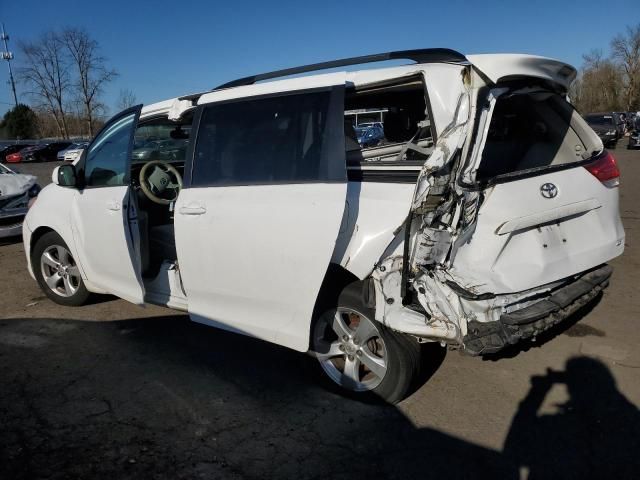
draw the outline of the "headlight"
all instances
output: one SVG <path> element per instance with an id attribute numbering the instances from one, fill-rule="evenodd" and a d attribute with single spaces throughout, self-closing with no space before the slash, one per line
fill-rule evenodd
<path id="1" fill-rule="evenodd" d="M 608 135 L 615 135 L 616 133 L 616 131 L 614 130 L 610 130 L 612 131 L 609 131 L 605 134 Z"/>
<path id="2" fill-rule="evenodd" d="M 28 191 L 28 196 L 31 198 L 33 198 L 37 196 L 41 190 L 41 188 L 38 184 L 34 184 Z"/>

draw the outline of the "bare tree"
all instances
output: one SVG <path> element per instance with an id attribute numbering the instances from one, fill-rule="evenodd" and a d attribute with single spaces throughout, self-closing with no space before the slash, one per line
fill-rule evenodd
<path id="1" fill-rule="evenodd" d="M 119 111 L 124 110 L 135 105 L 137 101 L 135 94 L 129 89 L 121 89 L 119 95 L 117 103 L 117 107 Z"/>
<path id="2" fill-rule="evenodd" d="M 106 68 L 106 59 L 100 55 L 98 43 L 90 37 L 86 30 L 75 28 L 66 28 L 61 35 L 62 41 L 67 49 L 77 74 L 75 88 L 83 105 L 87 123 L 89 136 L 93 136 L 95 128 L 95 120 L 105 109 L 99 98 L 105 84 L 113 80 L 117 75 L 116 70 Z"/>
<path id="3" fill-rule="evenodd" d="M 625 83 L 624 106 L 626 111 L 640 108 L 640 23 L 634 27 L 627 27 L 626 33 L 617 35 L 611 42 L 612 57 L 620 63 L 625 75 Z"/>
<path id="4" fill-rule="evenodd" d="M 68 132 L 65 114 L 65 105 L 66 97 L 71 85 L 68 63 L 64 46 L 59 36 L 53 32 L 47 32 L 34 42 L 27 43 L 23 42 L 19 46 L 24 56 L 24 67 L 18 70 L 19 77 L 31 89 L 26 93 L 35 98 L 38 107 L 54 118 L 59 135 L 64 138 L 68 138 Z"/>
<path id="5" fill-rule="evenodd" d="M 604 56 L 601 50 L 593 50 L 583 56 L 584 64 L 576 81 L 572 86 L 570 94 L 573 102 L 580 111 L 584 113 L 599 111 L 616 111 L 621 109 L 622 105 L 621 99 L 624 87 L 623 72 L 617 64 Z"/>

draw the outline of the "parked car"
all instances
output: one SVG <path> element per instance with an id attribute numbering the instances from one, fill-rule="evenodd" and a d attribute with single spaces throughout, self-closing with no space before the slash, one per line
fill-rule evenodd
<path id="1" fill-rule="evenodd" d="M 151 159 L 173 161 L 171 160 L 184 159 L 187 145 L 187 140 L 173 140 L 156 140 L 144 143 L 133 150 L 132 155 L 132 159 L 135 161 L 147 160 Z"/>
<path id="2" fill-rule="evenodd" d="M 632 113 L 631 120 L 631 126 L 628 145 L 627 146 L 628 149 L 633 149 L 640 148 L 640 114 L 636 115 Z"/>
<path id="3" fill-rule="evenodd" d="M 375 126 L 381 128 L 383 128 L 384 127 L 383 122 L 362 122 L 358 124 L 357 127 L 361 127 L 363 128 Z"/>
<path id="4" fill-rule="evenodd" d="M 485 355 L 538 336 L 596 298 L 608 284 L 612 269 L 606 263 L 623 252 L 625 235 L 618 211 L 619 167 L 598 136 L 565 98 L 577 70 L 561 61 L 526 55 L 464 55 L 448 49 L 426 49 L 366 56 L 242 78 L 206 92 L 125 110 L 109 120 L 75 165 L 63 164 L 53 171 L 53 183 L 45 188 L 27 214 L 22 234 L 29 271 L 49 299 L 64 305 L 82 305 L 92 292 L 113 294 L 137 304 L 150 303 L 188 312 L 192 320 L 271 342 L 315 356 L 320 372 L 350 395 L 371 395 L 393 403 L 405 397 L 419 377 L 423 342 L 447 344 L 471 355 Z M 385 132 L 391 143 L 382 149 L 362 149 L 358 161 L 347 162 L 346 138 L 354 128 L 344 113 L 360 108 L 386 110 Z M 160 127 L 190 132 L 189 148 L 181 159 L 132 161 L 132 145 L 142 129 L 154 131 Z M 412 59 L 410 65 L 317 75 L 314 71 L 389 59 Z M 283 79 L 279 77 L 304 73 L 309 75 Z"/>
<path id="5" fill-rule="evenodd" d="M 6 157 L 9 155 L 16 153 L 27 147 L 31 146 L 31 144 L 10 144 L 12 145 L 7 145 L 1 148 L 0 151 L 0 158 L 4 161 L 6 161 Z"/>
<path id="6" fill-rule="evenodd" d="M 39 144 L 27 149 L 22 150 L 22 162 L 41 162 L 56 161 L 58 152 L 67 148 L 72 144 L 68 141 L 61 141 L 59 142 L 54 142 Z"/>
<path id="7" fill-rule="evenodd" d="M 12 153 L 5 156 L 5 162 L 10 163 L 18 163 L 22 162 L 23 158 L 23 152 L 30 150 L 34 146 L 27 146 L 18 150 Z"/>
<path id="8" fill-rule="evenodd" d="M 363 148 L 368 147 L 372 147 L 378 145 L 384 138 L 384 129 L 376 125 L 364 126 L 358 125 L 355 129 L 357 137 L 358 142 Z"/>
<path id="9" fill-rule="evenodd" d="M 622 112 L 613 112 L 614 121 L 616 125 L 616 129 L 618 133 L 618 139 L 623 138 L 626 133 L 626 113 Z"/>
<path id="10" fill-rule="evenodd" d="M 90 143 L 86 142 L 78 142 L 72 144 L 65 149 L 61 150 L 57 153 L 57 161 L 63 161 L 72 162 L 78 158 Z"/>
<path id="11" fill-rule="evenodd" d="M 36 197 L 40 191 L 40 187 L 36 182 L 36 177 L 32 175 L 21 174 L 0 163 L 0 238 L 5 238 L 22 234 L 22 223 L 27 212 L 30 201 Z"/>
<path id="12" fill-rule="evenodd" d="M 589 125 L 598 135 L 606 147 L 615 149 L 618 141 L 621 136 L 619 133 L 615 117 L 613 113 L 592 113 L 586 115 L 585 119 Z"/>

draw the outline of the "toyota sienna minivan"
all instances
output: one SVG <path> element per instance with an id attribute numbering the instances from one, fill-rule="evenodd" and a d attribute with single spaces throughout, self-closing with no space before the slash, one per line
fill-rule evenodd
<path id="1" fill-rule="evenodd" d="M 373 395 L 393 403 L 405 397 L 418 374 L 422 342 L 436 342 L 481 356 L 535 336 L 568 317 L 607 287 L 612 270 L 606 263 L 624 251 L 624 233 L 618 210 L 619 168 L 598 137 L 566 98 L 577 71 L 569 65 L 547 58 L 519 54 L 465 55 L 446 49 L 427 49 L 380 54 L 305 66 L 243 78 L 207 91 L 125 110 L 111 119 L 74 164 L 58 166 L 25 219 L 24 242 L 30 272 L 50 299 L 64 305 L 82 305 L 92 293 L 110 293 L 137 304 L 150 303 L 188 312 L 194 321 L 251 336 L 314 355 L 326 377 L 352 395 Z M 380 112 L 384 136 L 377 144 L 364 147 L 357 142 L 353 112 Z M 406 65 L 336 73 L 339 68 L 402 58 Z M 145 157 L 132 156 L 133 145 L 157 144 Z"/>

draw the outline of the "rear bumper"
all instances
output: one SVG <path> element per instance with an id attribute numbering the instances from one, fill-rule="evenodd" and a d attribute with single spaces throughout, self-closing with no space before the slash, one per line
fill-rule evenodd
<path id="1" fill-rule="evenodd" d="M 612 268 L 607 265 L 603 265 L 587 272 L 572 282 L 554 291 L 551 295 L 524 308 L 502 315 L 498 321 L 486 322 L 469 321 L 468 326 L 468 333 L 464 338 L 465 353 L 472 355 L 482 355 L 496 352 L 509 345 L 515 344 L 522 340 L 534 337 L 564 320 L 593 299 L 609 284 L 609 279 L 612 273 Z"/>

